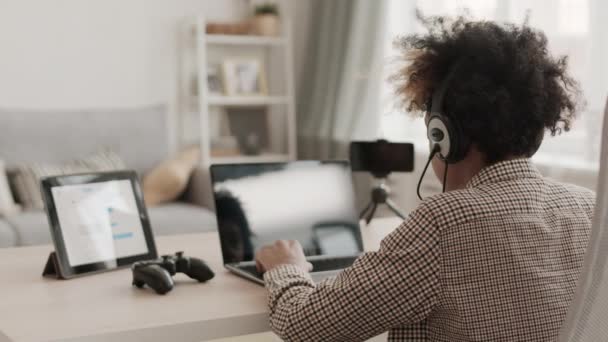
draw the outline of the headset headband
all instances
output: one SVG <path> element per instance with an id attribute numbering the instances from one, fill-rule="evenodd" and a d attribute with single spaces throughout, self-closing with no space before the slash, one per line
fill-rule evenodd
<path id="1" fill-rule="evenodd" d="M 461 58 L 451 67 L 448 73 L 442 82 L 437 90 L 433 93 L 430 111 L 430 115 L 443 115 L 443 103 L 445 95 L 450 84 L 452 79 L 455 75 L 461 65 L 464 64 L 464 58 Z"/>

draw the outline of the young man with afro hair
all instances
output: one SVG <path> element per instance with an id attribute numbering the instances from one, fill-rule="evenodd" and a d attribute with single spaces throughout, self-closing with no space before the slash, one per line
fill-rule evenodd
<path id="1" fill-rule="evenodd" d="M 399 227 L 383 240 L 378 251 L 365 253 L 336 277 L 316 284 L 309 277 L 310 268 L 297 241 L 279 241 L 258 251 L 256 258 L 269 293 L 270 321 L 273 331 L 288 341 L 361 341 L 389 330 L 389 340 L 402 341 L 555 341 L 573 296 L 589 238 L 595 199 L 594 192 L 546 179 L 538 172 L 529 159 L 538 150 L 546 130 L 554 135 L 569 130 L 580 104 L 578 84 L 567 74 L 567 59 L 551 57 L 544 34 L 529 27 L 483 21 L 470 21 L 466 18 L 423 17 L 428 33 L 406 37 L 398 41 L 406 63 L 393 77 L 399 98 L 409 111 L 422 113 L 429 127 L 429 139 L 436 140 L 438 146 L 432 145 L 432 165 L 437 177 L 445 183 L 446 192 L 426 198 Z M 449 136 L 431 131 L 439 112 L 442 122 L 450 122 Z M 458 155 L 445 155 L 457 145 L 461 150 Z M 445 139 L 457 139 L 444 146 Z"/>

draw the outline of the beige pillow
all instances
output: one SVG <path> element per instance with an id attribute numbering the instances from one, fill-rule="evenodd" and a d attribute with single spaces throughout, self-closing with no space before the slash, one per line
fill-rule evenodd
<path id="1" fill-rule="evenodd" d="M 199 162 L 200 154 L 200 148 L 193 146 L 182 151 L 173 158 L 163 162 L 143 177 L 143 185 L 144 199 L 147 206 L 155 206 L 162 203 L 170 202 L 176 199 L 183 193 L 187 186 L 192 171 Z"/>

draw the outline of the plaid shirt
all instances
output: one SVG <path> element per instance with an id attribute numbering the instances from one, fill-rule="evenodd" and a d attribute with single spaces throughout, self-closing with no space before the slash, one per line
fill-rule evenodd
<path id="1" fill-rule="evenodd" d="M 281 265 L 266 273 L 264 277 L 269 294 L 270 322 L 272 330 L 287 341 L 358 341 L 367 339 L 389 330 L 389 340 L 400 341 L 554 341 L 572 298 L 588 241 L 595 199 L 593 192 L 573 186 L 565 185 L 543 178 L 527 159 L 499 162 L 484 169 L 471 180 L 466 189 L 440 194 L 427 199 L 393 232 L 383 240 L 378 251 L 363 254 L 353 265 L 338 275 L 315 285 L 307 273 L 294 265 Z"/>

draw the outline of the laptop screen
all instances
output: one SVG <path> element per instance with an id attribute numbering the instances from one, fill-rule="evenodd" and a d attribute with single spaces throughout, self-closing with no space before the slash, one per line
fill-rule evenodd
<path id="1" fill-rule="evenodd" d="M 354 194 L 349 164 L 344 162 L 296 161 L 287 163 L 259 164 L 238 164 L 212 165 L 211 171 L 219 232 L 223 256 L 225 264 L 252 260 L 257 249 L 278 239 L 299 240 L 307 256 L 337 256 L 356 255 L 362 251 L 362 242 L 354 200 Z"/>

